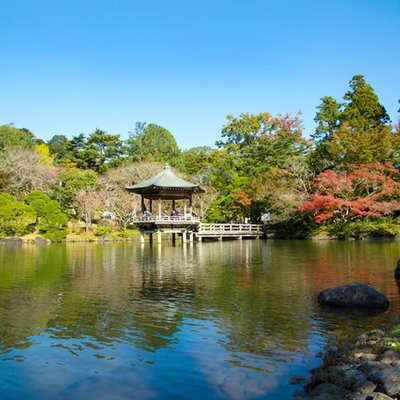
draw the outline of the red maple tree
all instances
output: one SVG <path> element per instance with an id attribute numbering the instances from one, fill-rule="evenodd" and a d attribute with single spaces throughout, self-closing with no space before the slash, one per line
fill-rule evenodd
<path id="1" fill-rule="evenodd" d="M 321 224 L 333 220 L 351 220 L 371 216 L 391 215 L 395 211 L 400 209 L 400 173 L 391 163 L 370 163 L 361 165 L 350 165 L 348 172 L 337 172 L 330 170 L 324 171 L 316 177 L 312 185 L 314 193 L 309 198 L 300 208 L 301 212 L 309 215 L 316 223 Z"/>

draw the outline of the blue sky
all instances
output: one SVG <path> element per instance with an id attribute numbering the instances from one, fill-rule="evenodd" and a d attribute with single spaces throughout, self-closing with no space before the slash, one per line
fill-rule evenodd
<path id="1" fill-rule="evenodd" d="M 99 128 L 127 139 L 136 121 L 152 122 L 165 127 L 173 134 L 182 149 L 203 145 L 214 145 L 229 114 L 268 112 L 272 114 L 302 111 L 306 136 L 314 130 L 313 119 L 321 97 L 328 94 L 340 100 L 348 88 L 348 82 L 354 74 L 362 74 L 373 87 L 392 119 L 397 121 L 400 95 L 400 0 L 394 0 L 296 0 L 228 0 L 153 0 L 0 0 L 0 52 L 0 124 L 13 123 L 17 128 L 26 127 L 46 141 L 56 134 L 63 134 L 70 138 L 82 132 L 88 134 Z"/>

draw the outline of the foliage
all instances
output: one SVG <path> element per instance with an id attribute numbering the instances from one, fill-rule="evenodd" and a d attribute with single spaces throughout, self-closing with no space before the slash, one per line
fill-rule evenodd
<path id="1" fill-rule="evenodd" d="M 351 164 L 363 164 L 375 162 L 391 162 L 398 163 L 400 160 L 400 139 L 399 132 L 393 131 L 391 127 L 387 125 L 381 125 L 370 129 L 368 133 L 358 130 L 352 130 L 348 123 L 344 123 L 336 132 L 334 132 L 330 141 L 326 146 L 332 160 L 337 168 L 345 168 Z"/>
<path id="2" fill-rule="evenodd" d="M 179 169 L 188 175 L 195 177 L 198 183 L 205 184 L 209 183 L 209 176 L 210 155 L 212 151 L 211 147 L 205 146 L 199 147 L 194 147 L 188 150 L 182 151 L 179 160 Z"/>
<path id="3" fill-rule="evenodd" d="M 343 225 L 339 231 L 334 231 L 335 227 L 330 227 L 328 224 L 328 230 L 335 234 L 340 238 L 362 238 L 367 235 L 367 236 L 379 238 L 380 237 L 392 237 L 400 233 L 400 225 L 390 217 L 386 217 L 384 218 L 367 218 L 350 221 Z"/>
<path id="4" fill-rule="evenodd" d="M 157 161 L 163 163 L 167 162 L 174 166 L 180 152 L 174 137 L 168 130 L 155 124 L 149 124 L 141 122 L 137 122 L 135 126 L 135 132 L 131 133 L 127 142 L 128 148 L 128 158 L 132 161 L 141 161 L 145 160 L 150 161 Z"/>
<path id="5" fill-rule="evenodd" d="M 267 113 L 261 113 L 257 115 L 247 114 L 242 114 L 237 118 L 232 116 L 228 116 L 228 124 L 223 127 L 222 132 L 223 140 L 217 142 L 218 147 L 224 149 L 229 153 L 235 155 L 238 169 L 246 174 L 252 174 L 256 172 L 264 172 L 273 167 L 282 166 L 286 161 L 290 157 L 303 154 L 307 151 L 309 144 L 302 136 L 302 128 L 299 114 L 292 118 L 289 114 L 273 117 Z"/>
<path id="6" fill-rule="evenodd" d="M 304 157 L 298 156 L 287 160 L 283 167 L 277 167 L 271 168 L 266 174 L 258 174 L 252 181 L 251 187 L 255 205 L 257 203 L 256 214 L 259 215 L 266 212 L 270 213 L 270 222 L 275 223 L 280 223 L 291 220 L 298 211 L 299 207 L 303 204 L 310 189 L 310 182 L 312 177 L 312 173 L 309 168 Z"/>
<path id="7" fill-rule="evenodd" d="M 133 196 L 125 190 L 123 189 L 121 190 L 116 190 L 110 191 L 102 190 L 99 194 L 104 208 L 108 211 L 112 212 L 114 216 L 117 223 L 122 230 L 126 230 L 128 224 L 132 222 L 138 210 L 139 202 L 137 196 Z"/>
<path id="8" fill-rule="evenodd" d="M 0 153 L 4 151 L 8 148 L 14 148 L 16 147 L 24 149 L 33 149 L 33 142 L 34 136 L 30 131 L 22 129 L 18 129 L 13 127 L 9 125 L 2 125 L 0 128 Z"/>
<path id="9" fill-rule="evenodd" d="M 314 119 L 317 125 L 315 132 L 312 136 L 313 138 L 322 142 L 325 142 L 330 139 L 332 135 L 337 129 L 340 125 L 343 104 L 340 103 L 336 100 L 330 96 L 326 96 L 321 99 L 321 104 L 317 108 L 317 113 Z"/>
<path id="10" fill-rule="evenodd" d="M 317 223 L 322 224 L 329 221 L 339 223 L 365 217 L 373 217 L 394 214 L 400 207 L 400 173 L 391 163 L 382 164 L 374 163 L 359 166 L 351 165 L 348 172 L 336 172 L 328 170 L 318 175 L 313 182 L 313 188 L 314 192 L 300 208 L 301 212 L 308 215 Z"/>
<path id="11" fill-rule="evenodd" d="M 54 158 L 55 162 L 59 165 L 63 164 L 68 158 L 69 144 L 69 140 L 63 135 L 54 135 L 47 143 L 47 147 L 48 145 L 50 153 Z"/>
<path id="12" fill-rule="evenodd" d="M 49 147 L 45 144 L 35 144 L 34 149 L 39 155 L 39 158 L 37 162 L 38 165 L 46 166 L 50 167 L 54 165 L 54 156 L 50 155 L 50 151 Z"/>
<path id="13" fill-rule="evenodd" d="M 231 178 L 224 186 L 220 186 L 219 197 L 210 204 L 205 215 L 206 222 L 228 222 L 233 219 L 250 217 L 251 198 L 247 191 L 248 183 L 249 179 L 234 172 Z"/>
<path id="14" fill-rule="evenodd" d="M 101 203 L 101 199 L 99 195 L 96 191 L 90 190 L 79 190 L 74 197 L 74 204 L 77 210 L 79 217 L 85 222 L 86 232 L 88 232 L 91 226 L 93 216 L 95 212 L 99 210 Z"/>
<path id="15" fill-rule="evenodd" d="M 352 129 L 357 130 L 366 131 L 389 122 L 389 117 L 384 107 L 379 102 L 378 96 L 375 93 L 371 85 L 367 84 L 363 75 L 358 74 L 353 76 L 353 77 L 349 83 L 350 89 L 343 97 L 346 102 L 341 119 L 346 122 Z"/>
<path id="16" fill-rule="evenodd" d="M 283 220 L 273 221 L 266 225 L 266 232 L 268 236 L 279 239 L 306 239 L 310 237 L 315 233 L 316 229 L 316 225 L 311 221 L 306 221 L 303 216 L 298 212 L 293 214 L 290 220 Z"/>
<path id="17" fill-rule="evenodd" d="M 97 227 L 96 228 L 94 234 L 99 237 L 100 236 L 106 235 L 112 231 L 112 227 L 108 226 L 99 226 Z"/>
<path id="18" fill-rule="evenodd" d="M 66 215 L 62 211 L 58 202 L 49 198 L 46 194 L 37 190 L 28 194 L 25 198 L 25 202 L 29 204 L 35 211 L 37 216 L 37 230 L 45 237 L 54 241 L 65 239 L 67 232 L 67 226 L 68 220 Z"/>
<path id="19" fill-rule="evenodd" d="M 9 193 L 21 198 L 26 194 L 33 190 L 41 190 L 50 194 L 51 190 L 51 185 L 55 182 L 57 172 L 55 168 L 39 164 L 40 155 L 36 151 L 17 147 L 10 147 L 4 151 L 0 160 L 0 172 L 7 177 L 4 189 Z"/>
<path id="20" fill-rule="evenodd" d="M 303 137 L 300 114 L 271 116 L 267 111 L 257 114 L 243 113 L 236 117 L 228 116 L 215 150 L 206 146 L 180 151 L 172 134 L 162 126 L 138 122 L 128 140 L 124 142 L 119 137 L 98 129 L 87 136 L 82 133 L 69 140 L 63 135 L 56 135 L 45 144 L 27 129 L 17 129 L 8 125 L 0 126 L 0 191 L 14 195 L 19 200 L 32 191 L 42 191 L 41 206 L 37 205 L 38 229 L 49 232 L 53 223 L 62 232 L 65 221 L 59 208 L 48 198 L 56 198 L 64 211 L 85 221 L 88 230 L 93 217 L 102 210 L 111 211 L 122 231 L 128 227 L 139 207 L 141 197 L 126 193 L 126 187 L 146 180 L 160 171 L 165 161 L 174 166 L 178 175 L 205 188 L 207 192 L 193 198 L 193 210 L 196 215 L 209 221 L 226 222 L 248 218 L 259 223 L 262 215 L 268 215 L 268 225 L 274 233 L 283 237 L 305 237 L 320 229 L 340 237 L 361 236 L 368 232 L 374 235 L 391 235 L 398 230 L 392 218 L 400 214 L 400 177 L 397 169 L 400 164 L 400 129 L 398 125 L 390 125 L 389 117 L 374 91 L 362 75 L 356 75 L 349 81 L 349 88 L 340 101 L 328 96 L 322 97 L 315 116 L 316 127 L 311 143 Z M 52 216 L 46 225 L 44 214 Z M 31 194 L 27 199 L 41 196 Z"/>
<path id="21" fill-rule="evenodd" d="M 90 134 L 84 146 L 82 155 L 86 163 L 87 168 L 89 168 L 99 173 L 103 172 L 111 167 L 115 167 L 121 163 L 123 154 L 123 149 L 122 142 L 119 137 L 119 135 L 112 135 L 97 128 L 93 133 Z"/>
<path id="22" fill-rule="evenodd" d="M 314 151 L 310 156 L 310 164 L 317 173 L 327 169 L 345 169 L 351 164 L 358 164 L 389 161 L 398 162 L 399 158 L 400 145 L 398 132 L 389 125 L 390 121 L 385 109 L 380 103 L 378 97 L 362 75 L 354 75 L 349 84 L 350 88 L 343 97 L 344 102 L 341 103 L 329 96 L 321 97 L 321 103 L 317 108 L 317 113 L 314 119 L 317 125 L 313 138 L 317 141 Z"/>
<path id="23" fill-rule="evenodd" d="M 12 196 L 8 194 L 0 194 L 0 237 L 8 236 L 23 235 L 29 232 L 30 228 L 36 222 L 36 214 L 33 208 L 18 201 Z"/>
<path id="24" fill-rule="evenodd" d="M 56 196 L 59 200 L 64 212 L 73 213 L 73 200 L 76 193 L 85 189 L 91 189 L 96 186 L 97 178 L 96 172 L 91 170 L 84 170 L 74 167 L 72 168 L 66 168 L 61 171 L 58 176 L 58 183 L 53 188 Z"/>

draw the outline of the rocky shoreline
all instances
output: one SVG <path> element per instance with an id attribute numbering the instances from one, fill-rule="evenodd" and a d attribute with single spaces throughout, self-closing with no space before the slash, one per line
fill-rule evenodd
<path id="1" fill-rule="evenodd" d="M 354 344 L 344 349 L 339 349 L 335 347 L 330 348 L 324 353 L 322 365 L 312 370 L 310 379 L 304 384 L 303 390 L 295 392 L 294 400 L 381 400 L 400 399 L 400 324 L 386 330 L 376 330 L 360 335 L 356 340 Z M 293 377 L 291 383 L 301 383 L 302 377 Z"/>

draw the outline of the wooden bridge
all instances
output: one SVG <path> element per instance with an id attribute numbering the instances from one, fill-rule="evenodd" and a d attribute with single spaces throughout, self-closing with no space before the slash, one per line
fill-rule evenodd
<path id="1" fill-rule="evenodd" d="M 133 222 L 141 230 L 141 241 L 144 242 L 144 233 L 150 234 L 150 240 L 152 240 L 152 235 L 157 234 L 158 238 L 158 242 L 161 242 L 161 234 L 166 233 L 173 234 L 173 241 L 175 241 L 175 234 L 182 236 L 182 241 L 186 243 L 187 237 L 192 242 L 195 236 L 200 241 L 207 239 L 221 240 L 226 239 L 260 238 L 264 233 L 262 224 L 232 224 L 210 223 L 200 223 L 200 220 L 189 216 L 152 216 L 148 217 L 142 217 Z"/>
<path id="2" fill-rule="evenodd" d="M 243 237 L 250 238 L 257 238 L 261 237 L 264 233 L 262 224 L 214 224 L 200 223 L 195 234 L 200 242 L 203 238 L 208 238 L 221 240 L 225 238 L 231 238 L 242 239 Z"/>

